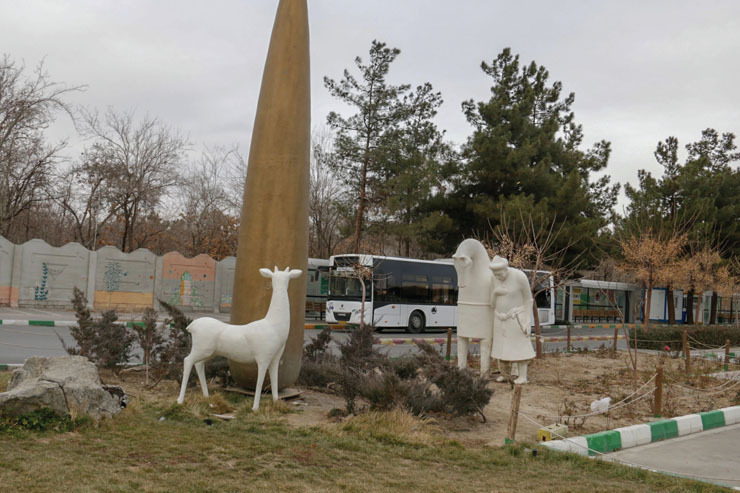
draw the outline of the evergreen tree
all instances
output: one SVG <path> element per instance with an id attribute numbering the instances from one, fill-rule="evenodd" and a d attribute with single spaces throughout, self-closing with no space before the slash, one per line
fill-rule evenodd
<path id="1" fill-rule="evenodd" d="M 403 104 L 407 110 L 407 116 L 399 127 L 387 135 L 392 141 L 385 148 L 391 153 L 383 161 L 383 215 L 386 221 L 385 225 L 389 231 L 399 241 L 399 254 L 410 257 L 412 244 L 418 245 L 426 232 L 428 209 L 427 205 L 431 197 L 441 189 L 441 176 L 443 164 L 452 160 L 454 155 L 450 146 L 443 141 L 443 134 L 432 120 L 443 102 L 440 92 L 434 92 L 431 84 L 425 83 L 404 97 Z"/>
<path id="2" fill-rule="evenodd" d="M 740 255 L 740 230 L 736 219 L 740 215 L 740 172 L 730 166 L 740 159 L 740 154 L 736 152 L 735 137 L 732 133 L 719 134 L 716 130 L 709 128 L 702 132 L 701 140 L 686 145 L 688 155 L 683 165 L 678 161 L 679 140 L 672 136 L 658 143 L 654 156 L 664 171 L 659 179 L 644 170 L 638 171 L 638 186 L 625 186 L 627 196 L 630 200 L 626 217 L 621 226 L 624 230 L 636 224 L 651 224 L 652 228 L 665 230 L 677 226 L 690 226 L 690 238 L 692 242 L 708 243 L 710 247 L 725 251 L 732 255 Z"/>
<path id="3" fill-rule="evenodd" d="M 354 244 L 355 251 L 360 251 L 365 218 L 369 207 L 378 203 L 383 156 L 390 154 L 384 147 L 392 143 L 388 136 L 405 116 L 407 112 L 400 98 L 411 88 L 407 85 L 390 85 L 386 80 L 390 65 L 400 53 L 399 49 L 387 47 L 385 43 L 374 40 L 371 45 L 369 62 L 365 64 L 360 56 L 354 60 L 360 75 L 359 79 L 345 69 L 342 79 L 338 82 L 325 76 L 324 83 L 331 95 L 351 106 L 357 112 L 347 118 L 333 111 L 327 117 L 328 124 L 336 133 L 332 164 L 338 175 L 346 184 L 356 197 Z"/>
<path id="4" fill-rule="evenodd" d="M 474 131 L 463 148 L 461 167 L 455 178 L 453 191 L 447 195 L 441 214 L 449 214 L 451 221 L 440 223 L 438 233 L 447 235 L 446 250 L 451 250 L 463 236 L 475 235 L 484 236 L 499 223 L 502 213 L 517 218 L 523 211 L 537 220 L 565 222 L 562 237 L 563 244 L 571 244 L 572 255 L 586 251 L 585 261 L 595 260 L 595 247 L 599 234 L 612 218 L 619 185 L 611 185 L 607 176 L 591 182 L 592 174 L 606 168 L 610 153 L 610 142 L 600 141 L 589 151 L 581 150 L 583 135 L 581 126 L 576 123 L 571 107 L 575 98 L 573 92 L 562 98 L 562 82 L 549 83 L 549 71 L 533 62 L 520 67 L 519 58 L 506 47 L 491 64 L 481 63 L 482 70 L 493 79 L 491 99 L 481 102 L 465 101 L 462 108 Z M 458 225 L 459 229 L 448 228 L 450 222 Z"/>

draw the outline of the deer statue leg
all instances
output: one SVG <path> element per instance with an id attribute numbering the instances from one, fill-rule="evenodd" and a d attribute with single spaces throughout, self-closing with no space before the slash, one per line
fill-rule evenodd
<path id="1" fill-rule="evenodd" d="M 184 401 L 186 389 L 190 374 L 194 361 L 192 353 L 184 358 L 184 364 L 183 377 L 181 386 L 181 390 L 177 402 L 178 404 L 182 404 Z"/>
<path id="2" fill-rule="evenodd" d="M 281 358 L 285 348 L 285 344 L 274 357 L 270 365 L 269 370 L 270 382 L 273 400 L 274 401 L 278 401 L 278 371 Z"/>
<path id="3" fill-rule="evenodd" d="M 204 397 L 209 397 L 209 393 L 205 373 L 205 365 L 206 361 L 202 360 L 194 364 L 199 380 L 202 390 Z"/>
<path id="4" fill-rule="evenodd" d="M 252 409 L 255 412 L 259 407 L 260 399 L 265 376 L 267 365 L 263 362 L 257 362 L 258 371 L 258 376 L 255 391 L 254 403 Z"/>

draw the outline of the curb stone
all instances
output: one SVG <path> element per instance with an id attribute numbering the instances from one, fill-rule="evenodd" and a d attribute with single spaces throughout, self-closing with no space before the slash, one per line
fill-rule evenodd
<path id="1" fill-rule="evenodd" d="M 552 450 L 570 452 L 585 456 L 593 456 L 687 435 L 734 424 L 740 424 L 740 406 L 733 406 L 717 410 L 693 414 L 615 429 L 582 436 L 544 442 L 541 444 Z"/>

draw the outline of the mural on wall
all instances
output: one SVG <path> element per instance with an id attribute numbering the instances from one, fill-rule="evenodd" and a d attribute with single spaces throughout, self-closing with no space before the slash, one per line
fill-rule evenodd
<path id="1" fill-rule="evenodd" d="M 36 304 L 42 306 L 68 306 L 73 295 L 73 288 L 78 287 L 87 297 L 88 279 L 88 272 L 90 252 L 78 243 L 70 243 L 62 247 L 54 247 L 41 240 L 35 239 L 15 248 L 22 248 L 18 283 L 19 291 L 18 303 L 22 306 L 29 304 Z"/>
<path id="2" fill-rule="evenodd" d="M 94 306 L 99 309 L 114 309 L 118 308 L 133 309 L 141 309 L 152 306 L 154 299 L 154 275 L 156 268 L 156 256 L 151 252 L 145 249 L 139 249 L 131 253 L 124 253 L 111 245 L 97 250 L 96 275 L 95 284 L 96 288 Z"/>
<path id="3" fill-rule="evenodd" d="M 191 306 L 191 295 L 196 295 L 192 298 L 196 301 L 196 305 L 202 305 L 202 301 L 199 297 L 197 293 L 193 293 L 192 277 L 189 272 L 185 271 L 181 276 L 180 281 L 179 300 L 172 299 L 169 304 L 177 304 L 185 306 Z"/>
<path id="4" fill-rule="evenodd" d="M 121 267 L 120 263 L 116 261 L 112 261 L 107 264 L 105 269 L 104 276 L 105 289 L 109 291 L 119 291 L 121 286 L 121 279 L 128 274 Z"/>
<path id="5" fill-rule="evenodd" d="M 34 286 L 34 301 L 46 301 L 48 298 L 48 292 L 47 283 L 49 272 L 46 262 L 42 263 L 42 272 L 40 285 Z"/>
<path id="6" fill-rule="evenodd" d="M 217 282 L 220 288 L 219 306 L 219 310 L 229 312 L 232 306 L 233 287 L 235 271 L 236 258 L 232 256 L 233 257 L 227 257 L 217 263 Z"/>
<path id="7" fill-rule="evenodd" d="M 186 258 L 177 252 L 171 252 L 162 256 L 162 283 L 160 297 L 171 304 L 194 309 L 213 309 L 216 275 L 216 261 L 207 255 L 199 255 L 190 259 Z"/>
<path id="8" fill-rule="evenodd" d="M 142 249 L 126 254 L 112 246 L 106 246 L 92 253 L 77 242 L 54 248 L 38 238 L 17 246 L 0 235 L 0 305 L 20 306 L 59 307 L 70 308 L 74 287 L 80 288 L 96 310 L 106 309 L 141 311 L 148 307 L 157 308 L 155 299 L 171 302 L 182 307 L 201 310 L 229 310 L 231 306 L 235 261 L 233 256 L 218 262 L 205 254 L 189 259 L 176 252 L 171 252 L 159 258 L 148 250 Z"/>

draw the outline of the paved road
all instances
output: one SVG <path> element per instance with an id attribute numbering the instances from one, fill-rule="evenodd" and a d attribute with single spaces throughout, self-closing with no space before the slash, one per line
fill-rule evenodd
<path id="1" fill-rule="evenodd" d="M 624 450 L 606 455 L 607 459 L 627 462 L 631 464 L 675 475 L 692 478 L 721 485 L 740 489 L 740 423 L 704 432 Z"/>
<path id="2" fill-rule="evenodd" d="M 75 345 L 67 327 L 49 327 L 6 324 L 10 320 L 55 320 L 74 321 L 74 313 L 70 311 L 56 311 L 30 308 L 14 309 L 0 306 L 0 319 L 6 322 L 0 326 L 0 364 L 21 364 L 29 357 L 34 355 L 47 356 L 61 356 L 66 354 L 56 334 L 60 334 L 67 345 Z M 404 329 L 387 329 L 377 335 L 378 337 L 400 339 L 411 338 L 446 339 L 446 330 L 429 329 L 426 333 L 418 335 L 407 334 Z M 415 349 L 411 344 L 383 346 L 383 350 L 391 356 L 396 357 Z M 613 329 L 574 329 L 572 335 L 613 335 Z M 572 343 L 574 348 L 587 347 L 592 350 L 597 348 L 602 344 L 609 346 L 610 342 L 585 341 Z M 333 349 L 338 351 L 338 344 L 346 340 L 349 335 L 348 331 L 334 331 L 333 336 L 334 342 Z M 542 331 L 543 336 L 565 336 L 565 330 L 544 327 Z M 565 343 L 546 343 L 545 351 L 565 351 Z M 228 319 L 229 314 L 218 314 L 190 313 L 190 317 L 211 316 L 224 320 Z M 319 330 L 305 330 L 304 341 L 308 342 L 318 334 Z M 135 319 L 137 315 L 121 313 L 118 317 L 122 320 Z M 471 353 L 477 353 L 479 345 L 471 345 Z M 442 353 L 445 349 L 444 344 L 437 344 Z M 620 340 L 619 347 L 623 349 L 627 345 Z M 456 347 L 453 343 L 452 354 L 456 354 Z"/>

